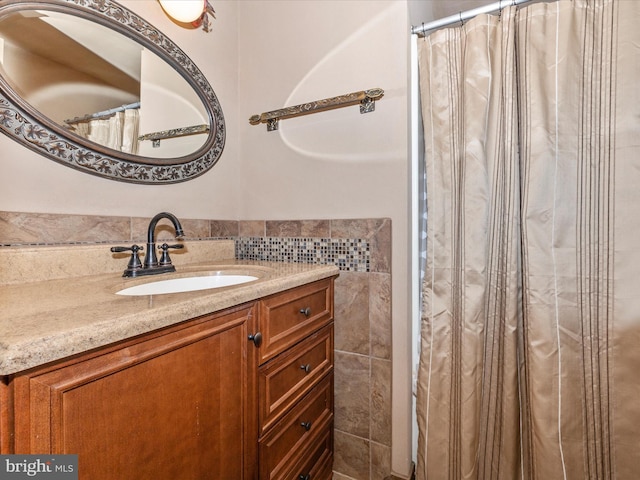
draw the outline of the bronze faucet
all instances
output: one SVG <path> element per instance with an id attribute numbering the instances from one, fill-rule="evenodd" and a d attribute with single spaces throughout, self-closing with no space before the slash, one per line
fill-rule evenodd
<path id="1" fill-rule="evenodd" d="M 140 262 L 138 254 L 144 248 L 134 244 L 130 247 L 112 247 L 111 252 L 118 252 L 131 251 L 132 253 L 129 263 L 123 274 L 124 277 L 134 277 L 146 275 L 152 275 L 176 271 L 172 264 L 167 250 L 184 248 L 182 244 L 169 245 L 166 243 L 161 244 L 162 255 L 159 262 L 156 254 L 155 237 L 155 231 L 158 221 L 164 218 L 169 219 L 173 224 L 177 239 L 183 238 L 184 234 L 181 224 L 175 215 L 167 212 L 161 212 L 153 217 L 149 223 L 147 235 L 147 250 L 145 254 L 144 263 Z"/>

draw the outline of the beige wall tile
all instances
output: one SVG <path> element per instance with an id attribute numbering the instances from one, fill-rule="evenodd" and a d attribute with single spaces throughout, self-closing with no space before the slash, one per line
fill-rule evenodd
<path id="1" fill-rule="evenodd" d="M 342 272 L 335 283 L 335 349 L 343 351 L 369 355 L 370 345 L 369 330 L 369 307 L 370 299 L 368 273 Z"/>
<path id="2" fill-rule="evenodd" d="M 391 344 L 391 333 L 392 329 L 391 316 L 391 275 L 386 273 L 369 273 L 369 313 L 371 346 L 370 351 L 371 356 L 390 360 L 392 351 Z"/>
<path id="3" fill-rule="evenodd" d="M 376 232 L 371 245 L 371 272 L 376 272 L 391 273 L 391 219 L 383 219 L 378 222 Z"/>
<path id="4" fill-rule="evenodd" d="M 294 221 L 266 221 L 266 236 L 271 237 L 305 237 L 330 238 L 330 220 L 296 220 Z"/>
<path id="5" fill-rule="evenodd" d="M 239 235 L 239 221 L 234 221 L 212 220 L 210 224 L 211 237 L 234 237 Z"/>
<path id="6" fill-rule="evenodd" d="M 335 397 L 334 402 L 335 416 L 334 423 L 336 429 L 365 438 L 369 438 L 370 418 L 370 373 L 369 358 L 364 356 L 336 351 L 335 356 L 334 387 Z"/>
<path id="7" fill-rule="evenodd" d="M 260 237 L 265 236 L 265 221 L 239 221 L 239 236 L 244 237 Z"/>
<path id="8" fill-rule="evenodd" d="M 370 436 L 371 440 L 391 447 L 391 362 L 387 360 L 383 360 L 372 358 L 371 363 L 371 411 L 376 412 L 375 415 L 371 415 Z"/>
<path id="9" fill-rule="evenodd" d="M 391 469 L 391 449 L 389 446 L 381 445 L 371 441 L 370 447 L 371 469 L 370 480 L 385 480 L 390 475 Z"/>
<path id="10" fill-rule="evenodd" d="M 185 239 L 211 238 L 211 224 L 209 220 L 201 219 L 179 219 L 183 228 L 185 235 Z M 169 238 L 174 238 L 173 233 L 169 232 L 173 235 Z"/>
<path id="11" fill-rule="evenodd" d="M 119 242 L 130 238 L 130 223 L 128 217 L 95 216 L 88 215 L 67 215 L 5 212 L 0 212 L 0 243 L 4 244 L 35 243 L 46 243 L 95 242 Z"/>
<path id="12" fill-rule="evenodd" d="M 369 480 L 370 476 L 370 454 L 369 443 L 367 440 L 338 431 L 336 431 L 334 437 L 334 470 L 352 479 L 361 480 Z"/>
<path id="13" fill-rule="evenodd" d="M 387 219 L 335 219 L 331 221 L 331 234 L 332 238 L 352 238 L 373 239 L 377 234 L 377 232 L 385 222 Z"/>

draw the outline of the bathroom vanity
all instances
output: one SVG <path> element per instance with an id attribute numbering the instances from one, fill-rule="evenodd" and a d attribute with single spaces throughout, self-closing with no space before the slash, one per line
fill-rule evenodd
<path id="1" fill-rule="evenodd" d="M 221 265 L 184 268 L 177 276 L 190 272 L 249 271 L 260 278 L 252 283 L 199 292 L 123 297 L 113 293 L 132 283 L 109 274 L 2 286 L 2 344 L 0 354 L 0 442 L 1 453 L 79 454 L 79 478 L 93 480 L 121 478 L 152 479 L 331 479 L 333 455 L 333 286 L 336 267 L 287 264 L 254 264 L 232 260 Z"/>

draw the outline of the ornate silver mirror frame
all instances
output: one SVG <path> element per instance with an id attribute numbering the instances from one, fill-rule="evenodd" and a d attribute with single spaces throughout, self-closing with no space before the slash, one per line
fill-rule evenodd
<path id="1" fill-rule="evenodd" d="M 166 184 L 182 182 L 198 177 L 213 167 L 221 155 L 225 144 L 225 125 L 222 110 L 214 91 L 202 73 L 183 51 L 157 29 L 131 11 L 111 0 L 1 0 L 0 5 L 0 20 L 5 15 L 27 9 L 51 10 L 81 17 L 108 27 L 134 40 L 157 55 L 169 64 L 190 84 L 202 101 L 209 116 L 209 134 L 207 139 L 197 151 L 183 157 L 171 159 L 150 158 L 123 153 L 99 145 L 72 134 L 36 110 L 16 93 L 4 77 L 0 74 L 0 131 L 30 149 L 62 164 L 84 172 L 117 181 L 142 184 Z"/>

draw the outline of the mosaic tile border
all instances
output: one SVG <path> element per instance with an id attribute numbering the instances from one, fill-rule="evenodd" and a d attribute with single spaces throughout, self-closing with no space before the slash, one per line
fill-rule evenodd
<path id="1" fill-rule="evenodd" d="M 236 258 L 249 260 L 336 265 L 341 271 L 364 272 L 370 272 L 371 264 L 371 252 L 369 242 L 363 239 L 329 238 L 295 237 L 237 237 L 236 242 Z"/>

